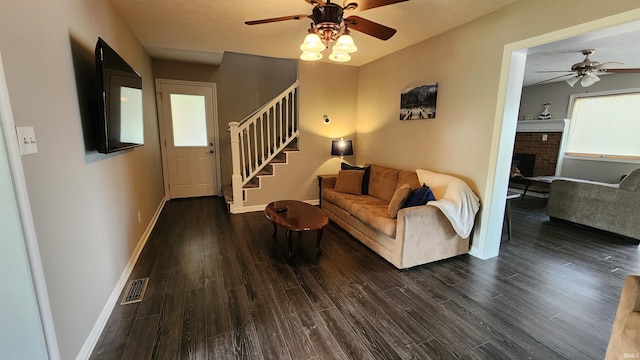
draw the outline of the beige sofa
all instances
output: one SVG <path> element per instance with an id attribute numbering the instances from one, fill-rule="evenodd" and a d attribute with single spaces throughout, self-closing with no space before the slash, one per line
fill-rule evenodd
<path id="1" fill-rule="evenodd" d="M 629 359 L 635 359 L 640 358 L 640 276 L 636 275 L 629 275 L 625 280 L 611 334 L 605 358 L 606 360 Z"/>
<path id="2" fill-rule="evenodd" d="M 323 178 L 321 207 L 332 221 L 399 269 L 407 268 L 467 253 L 469 248 L 469 239 L 475 216 L 479 207 L 478 199 L 463 181 L 454 177 L 422 170 L 417 170 L 428 181 L 420 181 L 416 172 L 395 169 L 378 165 L 371 165 L 368 186 L 368 194 L 364 195 L 344 193 L 336 190 L 337 176 Z M 425 205 L 399 209 L 396 218 L 390 217 L 389 204 L 398 189 L 406 183 L 413 189 L 420 188 L 423 182 L 430 186 L 437 200 L 431 201 Z"/>
<path id="3" fill-rule="evenodd" d="M 636 169 L 630 173 L 618 184 L 600 183 L 576 179 L 562 179 L 554 180 L 550 186 L 550 196 L 547 206 L 547 214 L 552 218 L 565 220 L 622 235 L 640 241 L 640 221 L 638 221 L 638 213 L 640 213 L 640 169 Z"/>

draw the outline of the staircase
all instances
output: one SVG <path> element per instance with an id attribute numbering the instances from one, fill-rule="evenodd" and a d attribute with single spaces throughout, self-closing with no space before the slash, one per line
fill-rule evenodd
<path id="1" fill-rule="evenodd" d="M 239 213 L 251 211 L 244 206 L 247 196 L 247 191 L 254 189 L 260 189 L 260 176 L 273 176 L 276 166 L 287 163 L 287 152 L 298 150 L 299 125 L 298 104 L 298 81 L 275 97 L 269 102 L 239 122 L 229 122 L 229 128 L 231 140 L 232 162 L 232 199 L 228 199 L 228 190 L 226 195 L 231 213 Z"/>

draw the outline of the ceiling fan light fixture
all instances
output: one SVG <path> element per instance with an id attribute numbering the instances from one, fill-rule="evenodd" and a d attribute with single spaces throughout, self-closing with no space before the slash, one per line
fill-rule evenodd
<path id="1" fill-rule="evenodd" d="M 322 51 L 326 48 L 324 44 L 320 38 L 316 33 L 309 33 L 305 38 L 303 42 L 300 47 L 303 52 L 318 53 Z"/>
<path id="2" fill-rule="evenodd" d="M 301 54 L 300 58 L 301 60 L 308 61 L 316 61 L 322 59 L 323 55 L 319 52 L 311 52 L 305 51 Z"/>
<path id="3" fill-rule="evenodd" d="M 571 86 L 572 87 L 579 81 L 581 77 L 579 76 L 575 76 L 571 78 L 567 80 L 566 79 L 567 84 Z"/>
<path id="4" fill-rule="evenodd" d="M 339 36 L 335 44 L 332 48 L 334 52 L 348 53 L 352 53 L 357 51 L 357 48 L 351 36 L 347 34 L 346 34 Z"/>
<path id="5" fill-rule="evenodd" d="M 597 75 L 596 75 L 591 72 L 589 72 L 582 77 L 581 86 L 583 87 L 587 87 L 592 85 L 601 80 L 600 79 Z"/>
<path id="6" fill-rule="evenodd" d="M 330 54 L 329 59 L 336 62 L 347 62 L 351 60 L 351 56 L 348 53 L 336 51 L 335 50 Z"/>

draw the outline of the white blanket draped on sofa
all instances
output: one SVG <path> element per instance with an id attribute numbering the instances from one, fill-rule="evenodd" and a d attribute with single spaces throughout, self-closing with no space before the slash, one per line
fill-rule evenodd
<path id="1" fill-rule="evenodd" d="M 422 169 L 415 169 L 420 183 L 425 184 L 430 187 L 437 201 L 431 201 L 426 204 L 440 209 L 450 222 L 457 234 L 463 238 L 467 238 L 473 229 L 475 216 L 480 206 L 479 199 L 464 181 L 455 177 Z"/>

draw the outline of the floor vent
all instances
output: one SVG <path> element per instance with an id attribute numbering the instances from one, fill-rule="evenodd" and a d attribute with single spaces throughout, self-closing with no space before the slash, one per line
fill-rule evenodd
<path id="1" fill-rule="evenodd" d="M 121 302 L 121 305 L 129 304 L 139 302 L 141 302 L 144 296 L 147 286 L 149 278 L 147 278 L 132 280 L 129 283 L 124 296 Z"/>

